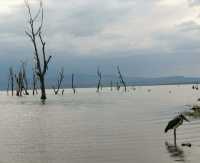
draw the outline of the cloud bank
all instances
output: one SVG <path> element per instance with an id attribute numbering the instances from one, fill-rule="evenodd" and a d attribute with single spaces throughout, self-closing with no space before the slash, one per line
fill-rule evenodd
<path id="1" fill-rule="evenodd" d="M 44 0 L 45 10 L 45 27 L 44 32 L 46 36 L 48 51 L 55 59 L 54 64 L 55 68 L 58 62 L 65 65 L 66 69 L 77 72 L 94 70 L 99 65 L 106 67 L 105 72 L 110 73 L 117 64 L 121 64 L 128 75 L 147 76 L 184 75 L 191 76 L 200 75 L 197 70 L 200 69 L 200 64 L 196 63 L 199 58 L 200 50 L 200 14 L 200 0 L 154 0 L 150 1 L 142 0 L 70 0 Z M 12 0 L 12 2 L 4 0 L 0 2 L 1 7 L 0 18 L 0 57 L 4 60 L 12 62 L 23 59 L 31 61 L 32 53 L 33 53 L 31 44 L 26 36 L 24 32 L 26 27 L 26 11 L 22 0 Z M 33 0 L 32 8 L 37 8 L 37 0 Z M 70 60 L 76 63 L 75 66 Z"/>

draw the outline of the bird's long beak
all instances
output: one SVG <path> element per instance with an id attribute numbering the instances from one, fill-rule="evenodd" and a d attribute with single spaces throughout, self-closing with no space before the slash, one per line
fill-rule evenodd
<path id="1" fill-rule="evenodd" d="M 184 115 L 183 118 L 185 121 L 190 122 Z"/>

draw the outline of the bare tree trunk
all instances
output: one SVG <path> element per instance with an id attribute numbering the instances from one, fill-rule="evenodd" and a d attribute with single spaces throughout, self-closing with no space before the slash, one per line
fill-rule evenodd
<path id="1" fill-rule="evenodd" d="M 41 97 L 42 101 L 46 99 L 45 82 L 45 76 L 48 69 L 48 65 L 51 59 L 51 56 L 47 57 L 46 56 L 46 44 L 43 39 L 42 33 L 43 23 L 43 7 L 42 0 L 40 2 L 40 7 L 38 11 L 34 17 L 32 14 L 31 9 L 28 0 L 25 0 L 25 4 L 28 11 L 28 19 L 29 31 L 25 31 L 27 35 L 30 39 L 33 45 L 34 51 L 34 57 L 36 64 L 36 73 L 40 81 Z M 40 53 L 39 48 L 41 44 L 42 50 L 41 48 L 42 53 L 40 57 Z M 41 43 L 40 44 L 40 45 L 37 44 Z M 40 25 L 39 23 L 40 21 Z"/>
<path id="2" fill-rule="evenodd" d="M 32 80 L 33 87 L 32 90 L 32 94 L 35 95 L 35 93 L 38 94 L 37 89 L 37 79 L 34 68 L 33 71 L 33 80 L 32 78 L 33 82 Z"/>
<path id="3" fill-rule="evenodd" d="M 16 86 L 16 96 L 19 96 L 20 87 L 19 82 L 18 76 L 15 74 Z"/>
<path id="4" fill-rule="evenodd" d="M 76 92 L 76 90 L 74 84 L 74 74 L 72 74 L 72 88 L 74 95 Z"/>
<path id="5" fill-rule="evenodd" d="M 45 88 L 45 84 L 43 76 L 41 76 L 40 81 L 41 86 L 40 84 L 41 92 L 41 99 L 44 100 L 46 99 L 46 93 Z"/>
<path id="6" fill-rule="evenodd" d="M 62 95 L 64 95 L 64 88 L 62 91 Z"/>
<path id="7" fill-rule="evenodd" d="M 119 91 L 120 90 L 120 86 L 118 82 L 116 84 L 117 91 Z"/>
<path id="8" fill-rule="evenodd" d="M 17 75 L 15 75 L 16 83 L 16 95 L 18 96 L 22 96 L 23 86 L 23 76 L 21 71 L 21 69 Z"/>
<path id="9" fill-rule="evenodd" d="M 8 85 L 7 88 L 7 94 L 9 93 L 10 83 L 11 85 L 12 97 L 14 94 L 14 74 L 13 69 L 11 66 L 9 69 Z"/>
<path id="10" fill-rule="evenodd" d="M 99 68 L 97 70 L 98 82 L 97 87 L 97 91 L 98 93 L 101 86 L 101 83 L 102 75 Z"/>
<path id="11" fill-rule="evenodd" d="M 125 89 L 125 93 L 127 89 L 126 87 L 126 84 L 121 73 L 119 66 L 117 66 L 117 69 L 119 76 L 120 81 L 123 85 Z"/>
<path id="12" fill-rule="evenodd" d="M 11 84 L 12 96 L 14 95 L 14 73 L 12 68 L 10 69 L 11 73 Z"/>
<path id="13" fill-rule="evenodd" d="M 26 72 L 26 63 L 24 62 L 22 62 L 22 68 L 23 82 L 24 80 L 23 85 L 25 93 L 25 95 L 29 95 L 28 90 L 28 82 Z"/>

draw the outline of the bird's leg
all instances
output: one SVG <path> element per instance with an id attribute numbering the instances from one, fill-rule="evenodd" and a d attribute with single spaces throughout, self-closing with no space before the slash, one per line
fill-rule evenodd
<path id="1" fill-rule="evenodd" d="M 174 144 L 176 147 L 176 129 L 174 129 Z"/>

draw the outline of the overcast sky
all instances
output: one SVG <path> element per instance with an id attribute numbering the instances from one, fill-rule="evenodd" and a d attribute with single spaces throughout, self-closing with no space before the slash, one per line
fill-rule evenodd
<path id="1" fill-rule="evenodd" d="M 173 75 L 200 76 L 200 0 L 44 0 L 45 18 L 44 34 L 46 35 L 47 48 L 49 54 L 53 55 L 52 68 L 58 69 L 62 64 L 67 72 L 84 73 L 96 73 L 96 66 L 101 66 L 103 72 L 107 74 L 115 72 L 115 68 L 119 64 L 123 72 L 130 76 L 169 76 Z M 33 51 L 32 46 L 24 31 L 27 28 L 26 11 L 23 0 L 0 0 L 0 61 L 1 67 L 7 67 L 17 61 L 26 60 L 31 64 Z M 38 7 L 38 0 L 30 0 L 33 8 Z"/>

